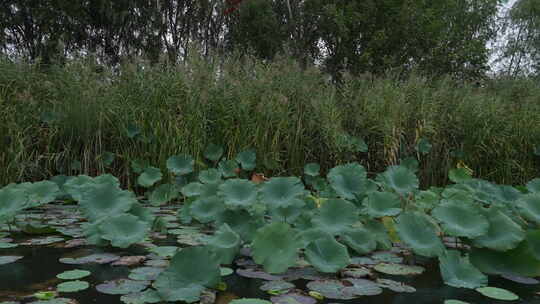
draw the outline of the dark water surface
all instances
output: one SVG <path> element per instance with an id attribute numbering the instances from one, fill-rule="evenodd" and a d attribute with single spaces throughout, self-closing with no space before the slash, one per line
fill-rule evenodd
<path id="1" fill-rule="evenodd" d="M 11 300 L 27 295 L 31 295 L 35 292 L 54 288 L 62 280 L 56 279 L 56 275 L 66 270 L 83 269 L 92 272 L 91 276 L 81 279 L 90 283 L 90 288 L 81 292 L 60 294 L 61 297 L 72 298 L 83 304 L 91 304 L 96 303 L 111 304 L 122 303 L 119 296 L 106 295 L 96 291 L 95 286 L 108 280 L 127 278 L 131 267 L 92 264 L 88 265 L 71 265 L 60 263 L 58 258 L 77 255 L 105 252 L 100 249 L 92 247 L 74 248 L 69 249 L 40 246 L 21 246 L 11 249 L 0 249 L 0 255 L 23 255 L 22 259 L 10 264 L 0 266 L 0 302 Z M 412 293 L 396 293 L 385 289 L 383 294 L 348 301 L 334 300 L 326 300 L 325 303 L 335 303 L 420 304 L 443 303 L 445 299 L 457 299 L 473 303 L 517 303 L 540 304 L 540 295 L 535 294 L 540 291 L 540 285 L 523 285 L 501 278 L 490 277 L 489 286 L 505 288 L 519 295 L 521 300 L 509 302 L 492 300 L 481 295 L 473 290 L 453 288 L 443 284 L 436 264 L 427 266 L 428 270 L 422 275 L 405 277 L 401 276 L 387 276 L 389 278 L 403 282 L 416 288 L 418 292 Z M 246 297 L 269 298 L 267 294 L 259 290 L 261 280 L 245 278 L 233 275 L 224 278 L 228 286 L 228 291 L 218 295 L 218 303 L 223 304 L 235 297 Z M 306 282 L 294 281 L 298 288 L 304 289 Z M 118 250 L 112 252 L 108 249 L 108 253 L 124 254 L 128 252 Z M 128 254 L 135 254 L 132 250 Z"/>

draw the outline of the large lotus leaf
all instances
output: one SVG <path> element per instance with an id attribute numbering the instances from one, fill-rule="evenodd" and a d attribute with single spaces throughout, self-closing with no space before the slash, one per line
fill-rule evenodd
<path id="1" fill-rule="evenodd" d="M 274 207 L 269 210 L 269 214 L 272 218 L 272 221 L 282 221 L 293 224 L 299 216 L 306 212 L 305 205 L 306 205 L 304 201 L 299 199 L 293 199 L 291 205 L 284 207 Z M 267 207 L 264 204 L 263 207 Z"/>
<path id="2" fill-rule="evenodd" d="M 431 220 L 424 214 L 417 212 L 407 212 L 401 214 L 397 219 L 397 228 L 400 239 L 413 249 L 414 252 L 420 255 L 431 257 L 441 254 L 444 250 L 444 246 L 437 234 L 437 229 Z"/>
<path id="3" fill-rule="evenodd" d="M 500 194 L 499 196 L 500 189 L 496 185 L 484 180 L 478 179 L 470 179 L 463 184 L 473 193 L 473 198 L 483 203 L 488 205 L 500 200 Z"/>
<path id="4" fill-rule="evenodd" d="M 368 230 L 372 234 L 375 239 L 377 243 L 379 248 L 382 249 L 388 250 L 392 247 L 392 243 L 389 236 L 387 229 L 384 224 L 377 220 L 368 220 L 364 222 L 364 228 Z"/>
<path id="5" fill-rule="evenodd" d="M 107 245 L 107 241 L 103 239 L 102 238 L 102 234 L 99 228 L 101 221 L 96 221 L 98 222 L 86 222 L 81 224 L 81 227 L 87 243 L 90 244 L 98 246 L 105 246 Z"/>
<path id="6" fill-rule="evenodd" d="M 194 160 L 191 156 L 187 155 L 179 155 L 175 156 L 171 156 L 167 161 L 166 165 L 168 170 L 173 173 L 179 175 L 185 175 L 190 173 L 193 172 L 194 168 Z"/>
<path id="7" fill-rule="evenodd" d="M 462 257 L 459 251 L 450 250 L 439 257 L 441 274 L 445 283 L 445 284 L 458 288 L 471 288 L 471 289 L 479 287 L 486 286 L 489 279 L 471 264 L 468 257 Z"/>
<path id="8" fill-rule="evenodd" d="M 83 194 L 88 187 L 89 186 L 95 183 L 93 178 L 89 176 L 83 175 L 78 175 L 80 176 L 73 177 L 67 180 L 63 186 L 65 192 L 71 196 L 74 200 L 79 201 L 82 199 Z"/>
<path id="9" fill-rule="evenodd" d="M 330 199 L 323 204 L 318 213 L 312 220 L 313 225 L 333 235 L 338 235 L 347 230 L 358 220 L 358 211 L 355 205 L 347 201 L 340 199 Z"/>
<path id="10" fill-rule="evenodd" d="M 526 244 L 531 255 L 533 255 L 536 259 L 540 261 L 540 230 L 536 229 L 537 230 L 529 230 L 527 231 L 526 240 Z"/>
<path id="11" fill-rule="evenodd" d="M 60 189 L 56 183 L 49 181 L 40 181 L 42 182 L 31 183 L 26 187 L 26 191 L 28 195 L 31 205 L 35 206 L 49 203 L 55 200 L 60 193 Z"/>
<path id="12" fill-rule="evenodd" d="M 407 168 L 402 166 L 390 166 L 386 171 L 382 173 L 377 176 L 377 180 L 383 184 L 386 189 L 392 189 L 397 193 L 401 195 L 406 195 L 413 192 L 418 189 L 419 185 L 419 181 L 417 177 L 414 172 Z"/>
<path id="13" fill-rule="evenodd" d="M 297 240 L 300 248 L 304 248 L 311 243 L 311 242 L 321 238 L 332 237 L 334 237 L 333 236 L 321 229 L 317 227 L 313 227 L 315 228 L 311 228 L 304 230 L 300 231 L 297 235 Z"/>
<path id="14" fill-rule="evenodd" d="M 22 189 L 18 189 L 14 187 L 9 188 L 5 187 L 0 190 L 0 223 L 4 221 L 9 221 L 20 211 L 27 207 L 29 202 L 27 194 Z"/>
<path id="15" fill-rule="evenodd" d="M 473 238 L 478 237 L 487 233 L 489 228 L 489 223 L 485 216 L 481 212 L 479 205 L 455 200 L 446 200 L 432 211 L 433 217 L 437 219 L 441 224 L 443 231 L 447 234 L 453 236 L 457 236 Z"/>
<path id="16" fill-rule="evenodd" d="M 190 208 L 190 212 L 193 217 L 198 221 L 202 223 L 208 223 L 215 220 L 219 215 L 225 211 L 225 206 L 222 198 L 217 196 L 212 196 L 208 197 L 201 197 L 191 203 Z"/>
<path id="17" fill-rule="evenodd" d="M 241 241 L 240 236 L 230 228 L 227 224 L 223 224 L 214 234 L 213 236 L 208 239 L 207 245 L 209 249 L 214 255 L 220 264 L 231 264 L 238 252 L 240 247 Z"/>
<path id="18" fill-rule="evenodd" d="M 452 182 L 457 183 L 461 183 L 471 179 L 472 178 L 470 172 L 465 168 L 454 168 L 456 169 L 451 169 L 449 172 L 449 178 Z"/>
<path id="19" fill-rule="evenodd" d="M 525 195 L 518 201 L 518 205 L 521 213 L 524 217 L 531 221 L 535 222 L 536 224 L 540 224 L 540 192 L 536 193 L 530 193 Z"/>
<path id="20" fill-rule="evenodd" d="M 222 146 L 211 143 L 206 148 L 203 154 L 205 158 L 206 158 L 212 161 L 216 162 L 222 157 L 224 150 Z"/>
<path id="21" fill-rule="evenodd" d="M 240 152 L 237 156 L 236 160 L 242 167 L 242 169 L 249 171 L 255 169 L 256 163 L 256 154 L 254 150 L 248 150 Z"/>
<path id="22" fill-rule="evenodd" d="M 486 234 L 474 239 L 474 245 L 478 247 L 484 247 L 496 250 L 505 251 L 515 248 L 525 237 L 525 231 L 509 217 L 497 208 L 496 207 L 492 207 L 485 211 L 484 210 L 485 215 L 489 222 L 489 230 Z"/>
<path id="23" fill-rule="evenodd" d="M 211 169 L 204 170 L 200 172 L 198 177 L 200 182 L 204 183 L 205 184 L 213 184 L 220 183 L 222 180 L 222 175 L 220 170 L 213 168 L 209 168 Z"/>
<path id="24" fill-rule="evenodd" d="M 222 183 L 219 187 L 219 195 L 223 197 L 225 205 L 226 205 L 232 208 L 247 208 L 257 200 L 257 189 L 254 183 L 248 180 L 242 179 L 230 179 Z"/>
<path id="25" fill-rule="evenodd" d="M 497 275 L 504 274 L 509 274 L 533 277 L 540 276 L 540 261 L 534 255 L 526 241 L 523 241 L 518 247 L 504 252 L 480 248 L 473 248 L 470 254 L 470 260 L 472 264 L 484 273 Z"/>
<path id="26" fill-rule="evenodd" d="M 225 178 L 233 177 L 237 176 L 237 172 L 238 166 L 237 162 L 233 160 L 223 160 L 219 162 L 218 167 L 222 174 Z"/>
<path id="27" fill-rule="evenodd" d="M 100 224 L 99 229 L 102 235 L 102 238 L 110 241 L 113 246 L 121 248 L 126 248 L 133 244 L 144 240 L 150 228 L 149 224 L 140 220 L 136 216 L 128 214 L 122 214 L 113 216 L 107 218 Z"/>
<path id="28" fill-rule="evenodd" d="M 150 209 L 142 206 L 140 202 L 135 202 L 132 206 L 128 213 L 129 214 L 136 216 L 138 219 L 151 225 L 154 221 L 155 220 L 155 216 L 154 215 Z"/>
<path id="29" fill-rule="evenodd" d="M 305 194 L 305 190 L 301 180 L 296 177 L 275 177 L 264 183 L 261 189 L 262 199 L 264 203 L 266 203 L 269 208 L 282 208 L 287 207 L 293 204 L 294 200 Z"/>
<path id="30" fill-rule="evenodd" d="M 265 224 L 264 220 L 262 216 L 253 216 L 248 212 L 244 210 L 228 210 L 221 214 L 220 214 L 216 221 L 216 225 L 219 226 L 224 223 L 228 224 L 232 230 L 239 234 L 242 239 L 247 242 L 251 242 L 253 239 L 257 230 Z"/>
<path id="31" fill-rule="evenodd" d="M 82 208 L 84 213 L 90 221 L 94 221 L 104 217 L 125 212 L 131 209 L 132 205 L 137 201 L 133 193 L 128 191 L 123 191 L 113 184 L 95 184 L 86 186 L 88 189 L 84 192 L 81 200 L 79 204 Z"/>
<path id="32" fill-rule="evenodd" d="M 144 170 L 138 178 L 137 181 L 139 185 L 143 187 L 148 188 L 154 185 L 154 184 L 162 179 L 162 173 L 160 169 L 155 167 L 148 167 L 144 169 Z"/>
<path id="33" fill-rule="evenodd" d="M 148 198 L 149 202 L 154 206 L 159 206 L 167 203 L 174 199 L 178 198 L 179 194 L 178 188 L 175 185 L 168 183 L 157 186 L 151 193 Z"/>
<path id="34" fill-rule="evenodd" d="M 401 211 L 401 202 L 399 196 L 393 193 L 389 192 L 377 192 L 379 191 L 370 193 L 363 201 L 365 207 L 365 211 L 369 216 L 374 217 L 394 216 L 398 215 Z"/>
<path id="35" fill-rule="evenodd" d="M 535 178 L 527 183 L 526 186 L 527 190 L 532 193 L 540 193 L 540 178 Z"/>
<path id="36" fill-rule="evenodd" d="M 203 186 L 204 185 L 198 182 L 192 182 L 182 187 L 181 191 L 184 196 L 189 197 L 197 196 L 201 194 Z"/>
<path id="37" fill-rule="evenodd" d="M 305 252 L 306 259 L 319 271 L 329 273 L 334 273 L 347 266 L 350 262 L 350 258 L 346 247 L 335 240 L 334 237 L 327 235 L 326 237 L 318 238 L 307 245 Z"/>
<path id="38" fill-rule="evenodd" d="M 201 293 L 205 287 L 211 288 L 216 287 L 220 280 L 220 270 L 218 262 L 214 259 L 211 252 L 205 247 L 188 247 L 176 253 L 171 260 L 170 266 L 163 272 L 158 277 L 153 285 L 157 290 L 162 300 L 171 302 L 180 301 L 184 301 L 189 303 L 198 301 Z"/>
<path id="39" fill-rule="evenodd" d="M 355 199 L 355 197 L 364 193 L 366 186 L 366 171 L 364 167 L 357 163 L 351 163 L 343 165 L 337 166 L 331 169 L 327 176 L 330 184 L 340 197 L 347 199 Z"/>
<path id="40" fill-rule="evenodd" d="M 357 228 L 352 228 L 341 235 L 343 242 L 359 254 L 362 255 L 367 254 L 372 251 L 376 249 L 377 243 L 375 236 L 372 232 L 365 228 L 361 227 L 355 227 Z"/>
<path id="41" fill-rule="evenodd" d="M 282 273 L 295 264 L 298 258 L 298 252 L 299 246 L 295 239 L 296 237 L 296 231 L 294 230 L 286 223 L 275 222 L 260 228 L 256 233 L 252 245 L 252 253 L 254 261 L 259 264 L 262 264 L 265 270 L 270 273 Z"/>

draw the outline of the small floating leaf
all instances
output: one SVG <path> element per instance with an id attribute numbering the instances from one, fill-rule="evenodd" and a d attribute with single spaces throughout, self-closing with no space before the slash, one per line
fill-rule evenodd
<path id="1" fill-rule="evenodd" d="M 118 279 L 116 280 L 110 281 L 100 284 L 96 286 L 96 290 L 102 293 L 113 295 L 123 295 L 137 292 L 141 291 L 147 287 L 151 283 L 148 281 L 138 281 L 126 279 Z"/>
<path id="2" fill-rule="evenodd" d="M 136 304 L 157 303 L 162 302 L 161 297 L 160 299 L 158 292 L 152 289 L 148 289 L 142 292 L 132 293 L 125 295 L 121 296 L 120 300 L 126 304 Z"/>
<path id="3" fill-rule="evenodd" d="M 229 304 L 272 304 L 272 302 L 266 300 L 253 298 L 244 298 L 240 299 L 236 299 L 229 302 Z"/>
<path id="4" fill-rule="evenodd" d="M 23 256 L 0 256 L 0 265 L 3 265 L 15 262 L 16 261 L 23 258 Z"/>
<path id="5" fill-rule="evenodd" d="M 179 249 L 179 247 L 175 246 L 160 246 L 156 247 L 153 247 L 148 250 L 160 256 L 161 257 L 170 257 L 174 256 Z"/>
<path id="6" fill-rule="evenodd" d="M 115 261 L 119 259 L 120 257 L 116 255 L 107 253 L 102 253 L 104 254 L 93 254 L 88 256 L 77 258 L 61 258 L 58 260 L 62 263 L 69 264 L 90 264 L 94 263 L 99 264 L 107 264 Z"/>
<path id="7" fill-rule="evenodd" d="M 128 277 L 130 279 L 140 281 L 150 281 L 155 280 L 158 276 L 164 269 L 160 267 L 141 267 L 133 269 L 132 269 Z"/>
<path id="8" fill-rule="evenodd" d="M 286 292 L 295 287 L 295 285 L 289 282 L 284 281 L 280 280 L 275 280 L 273 281 L 269 281 L 264 283 L 259 287 L 262 291 L 283 293 Z"/>
<path id="9" fill-rule="evenodd" d="M 423 273 L 425 269 L 423 267 L 419 266 L 408 265 L 389 263 L 381 263 L 374 266 L 374 269 L 379 272 L 392 275 L 417 275 Z"/>
<path id="10" fill-rule="evenodd" d="M 398 293 L 403 292 L 411 293 L 416 291 L 417 290 L 413 287 L 408 285 L 401 282 L 396 281 L 387 279 L 377 279 L 376 283 L 382 288 L 386 288 Z"/>
<path id="11" fill-rule="evenodd" d="M 491 287 L 484 287 L 480 288 L 477 288 L 476 291 L 487 297 L 498 300 L 511 301 L 518 300 L 519 298 L 517 295 L 507 290 L 501 288 Z"/>
<path id="12" fill-rule="evenodd" d="M 302 292 L 298 290 L 299 291 L 294 291 L 283 294 L 276 296 L 271 297 L 270 300 L 275 304 L 316 304 L 317 300 L 313 297 L 309 296 Z"/>
<path id="13" fill-rule="evenodd" d="M 75 280 L 89 276 L 92 273 L 89 271 L 76 269 L 74 270 L 66 271 L 56 275 L 57 278 L 65 280 Z"/>
<path id="14" fill-rule="evenodd" d="M 234 270 L 230 268 L 226 267 L 220 267 L 220 275 L 223 276 L 227 276 L 234 273 Z"/>
<path id="15" fill-rule="evenodd" d="M 81 281 L 77 280 L 75 281 L 70 281 L 58 284 L 56 287 L 58 292 L 62 292 L 66 293 L 71 292 L 77 292 L 89 288 L 89 283 L 85 281 Z"/>
<path id="16" fill-rule="evenodd" d="M 445 299 L 444 304 L 471 304 L 468 302 L 461 301 L 459 300 L 452 299 L 448 300 L 446 300 Z"/>

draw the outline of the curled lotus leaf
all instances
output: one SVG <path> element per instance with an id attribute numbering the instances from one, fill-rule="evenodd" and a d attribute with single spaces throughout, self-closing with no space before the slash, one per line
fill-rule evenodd
<path id="1" fill-rule="evenodd" d="M 387 216 L 396 216 L 402 211 L 401 206 L 401 202 L 399 196 L 393 193 L 389 192 L 379 192 L 378 191 L 369 193 L 367 197 L 363 201 L 365 208 L 366 213 L 370 216 L 375 218 Z"/>
<path id="2" fill-rule="evenodd" d="M 222 146 L 215 144 L 212 143 L 208 145 L 203 153 L 204 157 L 209 160 L 216 162 L 221 158 L 224 152 L 224 150 Z"/>
<path id="3" fill-rule="evenodd" d="M 518 202 L 518 206 L 521 214 L 526 218 L 531 221 L 535 222 L 536 224 L 540 224 L 540 191 L 535 193 L 530 193 L 523 196 Z"/>
<path id="4" fill-rule="evenodd" d="M 222 198 L 217 196 L 211 196 L 209 197 L 201 197 L 194 201 L 190 206 L 190 212 L 193 217 L 198 221 L 202 223 L 208 223 L 216 219 L 219 215 L 225 211 L 225 206 Z"/>
<path id="5" fill-rule="evenodd" d="M 319 238 L 309 243 L 305 250 L 306 259 L 319 271 L 327 273 L 334 273 L 347 266 L 350 262 L 350 257 L 345 246 L 336 241 L 334 237 L 328 235 L 325 237 Z"/>
<path id="6" fill-rule="evenodd" d="M 313 225 L 320 228 L 333 235 L 338 235 L 351 228 L 349 227 L 358 220 L 358 210 L 355 205 L 347 201 L 340 199 L 330 199 L 323 204 L 319 209 L 317 214 L 312 220 Z"/>
<path id="7" fill-rule="evenodd" d="M 257 230 L 265 224 L 264 218 L 261 216 L 254 216 L 245 210 L 227 210 L 218 217 L 216 221 L 216 225 L 219 226 L 224 223 L 227 223 L 231 229 L 238 233 L 243 241 L 250 242 L 252 241 L 255 235 Z"/>
<path id="8" fill-rule="evenodd" d="M 220 183 L 222 180 L 222 175 L 220 170 L 213 168 L 209 168 L 211 169 L 204 170 L 200 172 L 198 177 L 200 182 L 206 184 L 213 184 Z"/>
<path id="9" fill-rule="evenodd" d="M 372 233 L 368 230 L 362 227 L 355 227 L 357 228 L 352 228 L 347 231 L 341 235 L 342 241 L 359 254 L 362 255 L 369 253 L 376 249 L 377 245 L 376 239 Z"/>
<path id="10" fill-rule="evenodd" d="M 331 237 L 333 236 L 319 227 L 315 227 L 309 229 L 301 230 L 297 235 L 297 240 L 299 243 L 300 248 L 304 248 L 311 242 L 316 240 L 320 238 Z"/>
<path id="11" fill-rule="evenodd" d="M 510 273 L 523 276 L 534 277 L 540 276 L 540 262 L 531 251 L 526 242 L 522 242 L 518 247 L 507 251 L 499 251 L 482 248 L 473 248 L 470 254 L 470 261 L 474 266 L 484 273 L 497 275 Z"/>
<path id="12" fill-rule="evenodd" d="M 135 196 L 132 192 L 119 189 L 116 185 L 105 183 L 103 184 L 95 184 L 87 186 L 88 189 L 84 192 L 79 204 L 87 218 L 91 221 L 95 221 L 111 215 L 126 212 L 131 209 L 132 205 L 137 202 Z"/>
<path id="13" fill-rule="evenodd" d="M 112 295 L 124 295 L 132 293 L 139 292 L 143 290 L 150 285 L 150 281 L 140 281 L 125 279 L 118 279 L 116 280 L 108 281 L 103 283 L 96 286 L 96 290 L 101 293 Z"/>
<path id="14" fill-rule="evenodd" d="M 150 229 L 149 224 L 140 220 L 135 216 L 128 214 L 119 214 L 121 215 L 112 216 L 105 219 L 99 226 L 100 231 L 103 239 L 109 240 L 113 246 L 121 248 L 126 248 L 135 243 L 140 242 L 145 239 Z"/>
<path id="15" fill-rule="evenodd" d="M 143 187 L 148 188 L 152 186 L 157 182 L 161 180 L 163 175 L 160 169 L 155 167 L 148 167 L 144 169 L 144 170 L 139 176 L 137 180 L 138 184 Z"/>
<path id="16" fill-rule="evenodd" d="M 296 241 L 296 231 L 291 228 L 288 224 L 280 222 L 275 222 L 260 228 L 256 233 L 252 245 L 252 254 L 255 262 L 262 265 L 267 272 L 272 273 L 281 273 L 286 271 L 289 267 L 294 266 L 298 258 L 298 245 Z"/>
<path id="17" fill-rule="evenodd" d="M 240 236 L 230 228 L 227 224 L 222 224 L 219 228 L 207 241 L 207 245 L 209 249 L 214 255 L 218 260 L 219 264 L 231 264 L 237 254 L 238 254 L 241 242 Z"/>
<path id="18" fill-rule="evenodd" d="M 526 186 L 527 190 L 532 193 L 540 193 L 540 178 L 535 178 L 527 183 Z"/>
<path id="19" fill-rule="evenodd" d="M 132 206 L 130 210 L 129 209 L 128 214 L 135 216 L 140 220 L 149 224 L 153 224 L 156 217 L 154 215 L 150 210 L 142 205 L 138 202 L 135 202 Z"/>
<path id="20" fill-rule="evenodd" d="M 434 224 L 425 214 L 417 212 L 404 212 L 397 219 L 397 229 L 400 239 L 406 244 L 411 247 L 414 252 L 420 255 L 431 257 L 441 254 L 444 250 L 444 246 L 437 234 L 437 230 Z"/>
<path id="21" fill-rule="evenodd" d="M 473 244 L 478 247 L 484 247 L 496 250 L 505 251 L 515 248 L 525 237 L 525 231 L 508 216 L 496 207 L 491 207 L 484 213 L 490 224 L 488 232 L 486 234 L 474 239 Z"/>
<path id="22" fill-rule="evenodd" d="M 199 246 L 195 247 L 188 247 L 176 253 L 171 260 L 170 266 L 163 272 L 158 277 L 153 285 L 163 300 L 172 302 L 177 301 L 194 302 L 199 300 L 201 294 L 205 287 L 212 288 L 217 286 L 220 281 L 220 268 L 218 263 L 213 257 L 208 248 Z"/>
<path id="23" fill-rule="evenodd" d="M 366 186 L 367 173 L 364 167 L 357 163 L 351 163 L 343 165 L 337 166 L 331 169 L 327 176 L 327 178 L 331 186 L 337 193 L 341 197 L 347 199 L 355 199 L 355 197 L 364 193 Z"/>
<path id="24" fill-rule="evenodd" d="M 308 176 L 314 176 L 312 177 L 319 176 L 320 172 L 320 165 L 316 163 L 309 163 L 304 166 L 304 174 Z"/>
<path id="25" fill-rule="evenodd" d="M 233 208 L 247 208 L 257 200 L 257 189 L 254 183 L 248 180 L 242 179 L 230 179 L 222 183 L 219 187 L 219 195 L 222 196 L 226 205 Z"/>
<path id="26" fill-rule="evenodd" d="M 177 156 L 172 156 L 167 160 L 166 165 L 168 170 L 174 174 L 179 175 L 185 175 L 190 173 L 193 172 L 194 168 L 194 160 L 191 156 L 187 155 L 175 155 Z"/>
<path id="27" fill-rule="evenodd" d="M 419 186 L 419 181 L 417 177 L 414 172 L 407 168 L 403 166 L 390 166 L 386 171 L 382 173 L 377 176 L 377 180 L 383 184 L 385 188 L 394 190 L 397 193 L 401 195 L 406 195 L 413 192 L 417 190 Z"/>
<path id="28" fill-rule="evenodd" d="M 266 203 L 269 208 L 277 207 L 282 208 L 287 207 L 294 203 L 294 201 L 305 194 L 305 190 L 301 180 L 296 177 L 275 177 L 264 183 L 261 189 L 262 199 L 264 203 Z"/>
<path id="29" fill-rule="evenodd" d="M 471 264 L 468 257 L 462 257 L 459 251 L 450 250 L 439 257 L 441 274 L 445 283 L 450 286 L 458 288 L 476 288 L 486 286 L 488 282 L 488 278 L 481 272 Z"/>
<path id="30" fill-rule="evenodd" d="M 79 201 L 82 199 L 82 196 L 88 186 L 94 184 L 95 182 L 93 178 L 89 176 L 84 175 L 80 175 L 75 177 L 71 177 L 63 184 L 63 188 L 65 192 L 71 196 L 74 200 Z"/>
<path id="31" fill-rule="evenodd" d="M 174 184 L 165 183 L 167 184 L 162 184 L 156 187 L 150 194 L 148 198 L 149 202 L 154 206 L 160 206 L 169 202 L 174 199 L 178 198 L 179 194 L 178 188 Z"/>
<path id="32" fill-rule="evenodd" d="M 250 149 L 251 150 L 246 150 L 241 152 L 237 155 L 236 160 L 242 167 L 243 170 L 251 171 L 251 170 L 255 169 L 256 165 L 256 155 L 255 151 Z"/>
<path id="33" fill-rule="evenodd" d="M 453 200 L 446 200 L 432 211 L 433 217 L 437 219 L 441 224 L 443 231 L 447 234 L 453 236 L 457 236 L 473 238 L 478 237 L 487 233 L 489 228 L 489 223 L 485 216 L 481 212 L 479 204 Z"/>

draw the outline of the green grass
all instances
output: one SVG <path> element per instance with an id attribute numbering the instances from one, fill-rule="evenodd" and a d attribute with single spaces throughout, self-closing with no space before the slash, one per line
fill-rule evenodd
<path id="1" fill-rule="evenodd" d="M 126 185 L 135 185 L 130 172 L 130 161 L 141 160 L 164 168 L 167 157 L 180 153 L 199 155 L 209 143 L 222 144 L 230 157 L 249 146 L 256 149 L 261 166 L 257 170 L 271 175 L 300 173 L 305 163 L 318 161 L 324 170 L 347 161 L 359 161 L 372 173 L 379 172 L 407 156 L 419 156 L 421 181 L 425 185 L 440 185 L 447 182 L 447 171 L 461 161 L 475 171 L 475 176 L 505 184 L 521 184 L 540 174 L 540 158 L 532 153 L 535 146 L 540 145 L 540 90 L 534 82 L 526 80 L 497 80 L 482 88 L 459 85 L 449 80 L 429 80 L 414 76 L 406 80 L 396 80 L 392 77 L 378 79 L 350 78 L 338 89 L 329 83 L 326 76 L 315 69 L 301 70 L 295 63 L 284 58 L 271 63 L 247 59 L 228 59 L 218 66 L 195 58 L 188 64 L 175 67 L 166 66 L 144 67 L 142 63 L 124 65 L 115 73 L 106 69 L 98 73 L 95 64 L 76 60 L 63 67 L 51 67 L 44 71 L 30 65 L 0 61 L 0 184 L 47 178 L 54 175 L 83 173 L 93 175 L 109 172 L 121 177 Z M 344 133 L 364 138 L 369 146 L 369 153 L 352 153 L 340 142 Z M 420 138 L 427 138 L 434 146 L 428 155 L 417 155 L 414 148 Z M 149 142 L 127 137 L 128 125 L 136 125 Z M 106 151 L 118 155 L 111 166 L 106 166 L 101 160 Z"/>

